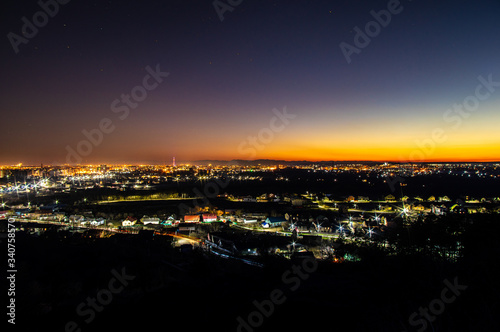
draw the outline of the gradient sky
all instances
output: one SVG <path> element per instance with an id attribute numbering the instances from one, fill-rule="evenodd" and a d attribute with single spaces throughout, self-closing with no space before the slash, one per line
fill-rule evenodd
<path id="1" fill-rule="evenodd" d="M 373 18 L 369 11 L 387 9 L 388 1 L 244 1 L 231 12 L 225 12 L 222 23 L 211 1 L 103 1 L 87 2 L 74 0 L 59 7 L 59 12 L 15 53 L 7 35 L 11 32 L 21 35 L 22 17 L 32 18 L 40 9 L 36 1 L 9 1 L 2 12 L 1 77 L 2 96 L 0 103 L 2 126 L 0 133 L 0 164 L 65 164 L 68 160 L 68 147 L 75 150 L 86 139 L 81 130 L 94 130 L 104 118 L 110 119 L 115 131 L 103 135 L 102 142 L 91 146 L 91 152 L 81 158 L 81 163 L 170 163 L 174 155 L 178 161 L 209 159 L 365 160 L 395 161 L 414 160 L 500 160 L 500 87 L 495 88 L 468 117 L 450 114 L 444 119 L 447 110 L 475 93 L 479 75 L 500 83 L 500 2 L 491 0 L 471 1 L 402 0 L 401 10 L 348 64 L 339 46 L 342 41 L 354 45 L 355 27 L 363 28 Z M 122 121 L 111 109 L 112 102 L 142 83 L 149 67 L 157 66 L 170 74 Z M 281 111 L 285 108 L 294 118 L 281 130 L 268 135 L 274 108 Z M 260 134 L 266 140 L 253 153 L 248 137 Z M 439 142 L 431 137 L 436 129 L 443 134 Z"/>

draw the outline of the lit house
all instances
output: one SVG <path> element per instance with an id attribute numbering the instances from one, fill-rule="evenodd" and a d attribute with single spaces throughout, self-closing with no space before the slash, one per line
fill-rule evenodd
<path id="1" fill-rule="evenodd" d="M 213 222 L 217 221 L 217 216 L 216 214 L 212 214 L 204 213 L 203 215 L 202 213 L 202 218 L 203 222 Z"/>
<path id="2" fill-rule="evenodd" d="M 355 197 L 351 195 L 352 196 L 348 196 L 345 200 L 346 202 L 350 202 L 355 201 Z"/>
<path id="3" fill-rule="evenodd" d="M 9 214 L 9 211 L 0 211 L 0 219 L 6 219 Z"/>
<path id="4" fill-rule="evenodd" d="M 80 215 L 72 215 L 69 217 L 69 221 L 73 223 L 82 224 L 86 223 L 85 222 L 85 220 L 84 216 Z"/>
<path id="5" fill-rule="evenodd" d="M 396 201 L 396 199 L 394 195 L 390 194 L 386 196 L 385 195 L 385 200 L 388 201 Z"/>
<path id="6" fill-rule="evenodd" d="M 243 218 L 243 222 L 244 224 L 255 223 L 258 221 L 256 218 Z"/>
<path id="7" fill-rule="evenodd" d="M 286 222 L 286 221 L 285 217 L 269 217 L 261 224 L 263 228 L 271 228 L 278 227 L 282 225 L 282 223 Z"/>
<path id="8" fill-rule="evenodd" d="M 152 217 L 144 216 L 141 220 L 141 222 L 145 225 L 149 224 L 153 224 L 158 225 L 160 223 L 160 219 L 156 217 Z"/>
<path id="9" fill-rule="evenodd" d="M 431 212 L 437 215 L 443 215 L 449 210 L 443 205 L 439 206 L 431 205 Z"/>
<path id="10" fill-rule="evenodd" d="M 184 215 L 184 221 L 185 223 L 194 222 L 200 222 L 200 215 Z"/>
<path id="11" fill-rule="evenodd" d="M 295 197 L 297 198 L 292 198 L 291 201 L 292 205 L 295 206 L 302 206 L 304 204 L 305 200 L 299 197 Z"/>
<path id="12" fill-rule="evenodd" d="M 128 217 L 122 221 L 122 226 L 126 227 L 135 225 L 135 224 L 137 220 L 137 219 L 130 216 Z"/>
<path id="13" fill-rule="evenodd" d="M 104 218 L 100 218 L 90 221 L 90 225 L 95 226 L 97 226 L 104 225 L 106 221 Z"/>
<path id="14" fill-rule="evenodd" d="M 423 212 L 425 209 L 425 207 L 421 204 L 420 204 L 413 206 L 412 210 L 413 209 L 415 211 Z"/>

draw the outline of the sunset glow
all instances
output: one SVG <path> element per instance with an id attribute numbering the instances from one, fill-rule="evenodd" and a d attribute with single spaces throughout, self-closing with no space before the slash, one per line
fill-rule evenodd
<path id="1" fill-rule="evenodd" d="M 369 11 L 386 8 L 386 1 L 346 10 L 342 5 L 321 1 L 304 9 L 289 8 L 302 15 L 285 15 L 269 3 L 251 14 L 238 13 L 221 23 L 217 14 L 201 6 L 177 5 L 175 17 L 167 10 L 157 10 L 151 2 L 132 8 L 111 4 L 113 17 L 101 11 L 93 22 L 84 18 L 95 14 L 91 6 L 69 4 L 26 45 L 19 44 L 19 55 L 5 42 L 3 69 L 4 98 L 1 108 L 8 117 L 0 134 L 1 164 L 38 164 L 141 163 L 164 164 L 176 157 L 178 162 L 243 159 L 418 161 L 500 161 L 500 111 L 500 73 L 496 72 L 500 49 L 499 26 L 490 6 L 498 8 L 498 4 L 465 4 L 449 6 L 432 2 L 408 3 L 391 19 L 391 23 L 347 61 L 339 44 L 352 43 L 356 36 L 353 28 L 374 20 Z M 10 29 L 19 28 L 22 16 L 39 9 L 34 3 L 33 7 L 17 5 L 5 23 Z M 119 20 L 131 10 L 148 18 L 147 23 L 137 19 L 125 25 Z M 274 110 L 284 110 L 295 117 L 273 122 Z M 438 20 L 423 23 L 420 13 L 442 13 Z M 435 141 L 432 136 L 436 129 L 445 138 Z M 180 22 L 189 29 L 178 29 Z M 458 27 L 467 33 L 456 33 Z"/>

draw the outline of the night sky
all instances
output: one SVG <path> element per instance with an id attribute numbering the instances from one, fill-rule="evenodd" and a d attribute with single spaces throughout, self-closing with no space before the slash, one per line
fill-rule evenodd
<path id="1" fill-rule="evenodd" d="M 491 0 L 471 1 L 437 1 L 423 0 L 381 1 L 233 1 L 232 11 L 225 11 L 222 22 L 211 1 L 80 1 L 74 0 L 64 5 L 32 36 L 13 46 L 11 32 L 22 38 L 23 16 L 31 23 L 41 8 L 36 1 L 8 1 L 2 11 L 1 78 L 2 96 L 1 101 L 0 164 L 129 163 L 171 163 L 173 156 L 180 162 L 208 159 L 365 160 L 393 161 L 420 160 L 487 161 L 500 160 L 500 2 Z M 364 32 L 366 24 L 375 20 L 370 12 L 388 11 L 388 6 L 397 11 L 386 26 L 370 32 L 370 42 L 351 54 L 349 63 L 340 45 L 345 42 L 355 48 L 356 26 Z M 141 98 L 129 106 L 119 99 L 133 91 Z M 163 73 L 155 80 L 151 75 L 156 69 Z M 83 134 L 84 130 L 93 134 L 93 143 Z M 275 114 L 287 114 L 284 120 Z M 96 130 L 101 124 L 106 132 Z"/>

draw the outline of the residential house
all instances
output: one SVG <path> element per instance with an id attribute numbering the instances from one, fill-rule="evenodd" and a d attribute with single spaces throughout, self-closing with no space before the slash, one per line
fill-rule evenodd
<path id="1" fill-rule="evenodd" d="M 70 215 L 69 217 L 69 221 L 72 223 L 76 223 L 80 225 L 85 223 L 85 219 L 83 215 Z"/>
<path id="2" fill-rule="evenodd" d="M 291 202 L 293 206 L 301 206 L 303 205 L 305 201 L 304 199 L 299 197 L 296 197 L 291 199 Z"/>
<path id="3" fill-rule="evenodd" d="M 333 201 L 329 198 L 331 197 L 325 196 L 324 196 L 322 200 L 323 203 L 329 203 Z"/>
<path id="4" fill-rule="evenodd" d="M 451 200 L 448 196 L 444 195 L 446 196 L 439 197 L 438 200 L 440 202 L 450 202 Z"/>
<path id="5" fill-rule="evenodd" d="M 437 215 L 444 215 L 449 210 L 445 207 L 447 206 L 441 205 L 442 206 L 431 205 L 431 212 Z"/>
<path id="6" fill-rule="evenodd" d="M 419 204 L 414 206 L 411 208 L 415 211 L 422 212 L 426 209 L 425 208 L 422 204 Z"/>
<path id="7" fill-rule="evenodd" d="M 179 221 L 174 218 L 174 216 L 170 216 L 166 219 L 168 220 L 163 221 L 161 224 L 168 226 L 178 223 Z"/>
<path id="8" fill-rule="evenodd" d="M 396 201 L 396 199 L 394 195 L 390 194 L 384 197 L 385 199 L 385 201 Z"/>
<path id="9" fill-rule="evenodd" d="M 269 201 L 269 197 L 268 194 L 262 194 L 262 195 L 257 197 L 257 201 L 260 202 L 267 202 Z"/>
<path id="10" fill-rule="evenodd" d="M 144 217 L 140 219 L 142 220 L 141 221 L 144 225 L 151 224 L 157 225 L 159 224 L 161 220 L 159 218 L 155 217 L 142 216 Z"/>
<path id="11" fill-rule="evenodd" d="M 90 225 L 95 226 L 105 225 L 106 221 L 104 218 L 98 218 L 98 219 L 90 221 Z"/>
<path id="12" fill-rule="evenodd" d="M 261 224 L 263 228 L 270 228 L 279 227 L 286 221 L 285 217 L 269 217 Z"/>
<path id="13" fill-rule="evenodd" d="M 137 219 L 133 217 L 129 216 L 127 218 L 122 221 L 122 226 L 127 227 L 135 225 L 135 224 L 137 221 Z"/>
<path id="14" fill-rule="evenodd" d="M 347 202 L 355 201 L 355 197 L 353 196 L 349 196 L 344 200 Z"/>
<path id="15" fill-rule="evenodd" d="M 215 214 L 211 214 L 205 213 L 203 214 L 202 215 L 202 221 L 205 222 L 213 222 L 217 221 L 217 215 Z"/>
<path id="16" fill-rule="evenodd" d="M 184 215 L 184 222 L 187 223 L 200 222 L 200 215 Z"/>
<path id="17" fill-rule="evenodd" d="M 189 234 L 191 232 L 197 231 L 196 230 L 197 225 L 192 222 L 182 222 L 178 224 L 178 231 L 185 234 Z"/>

